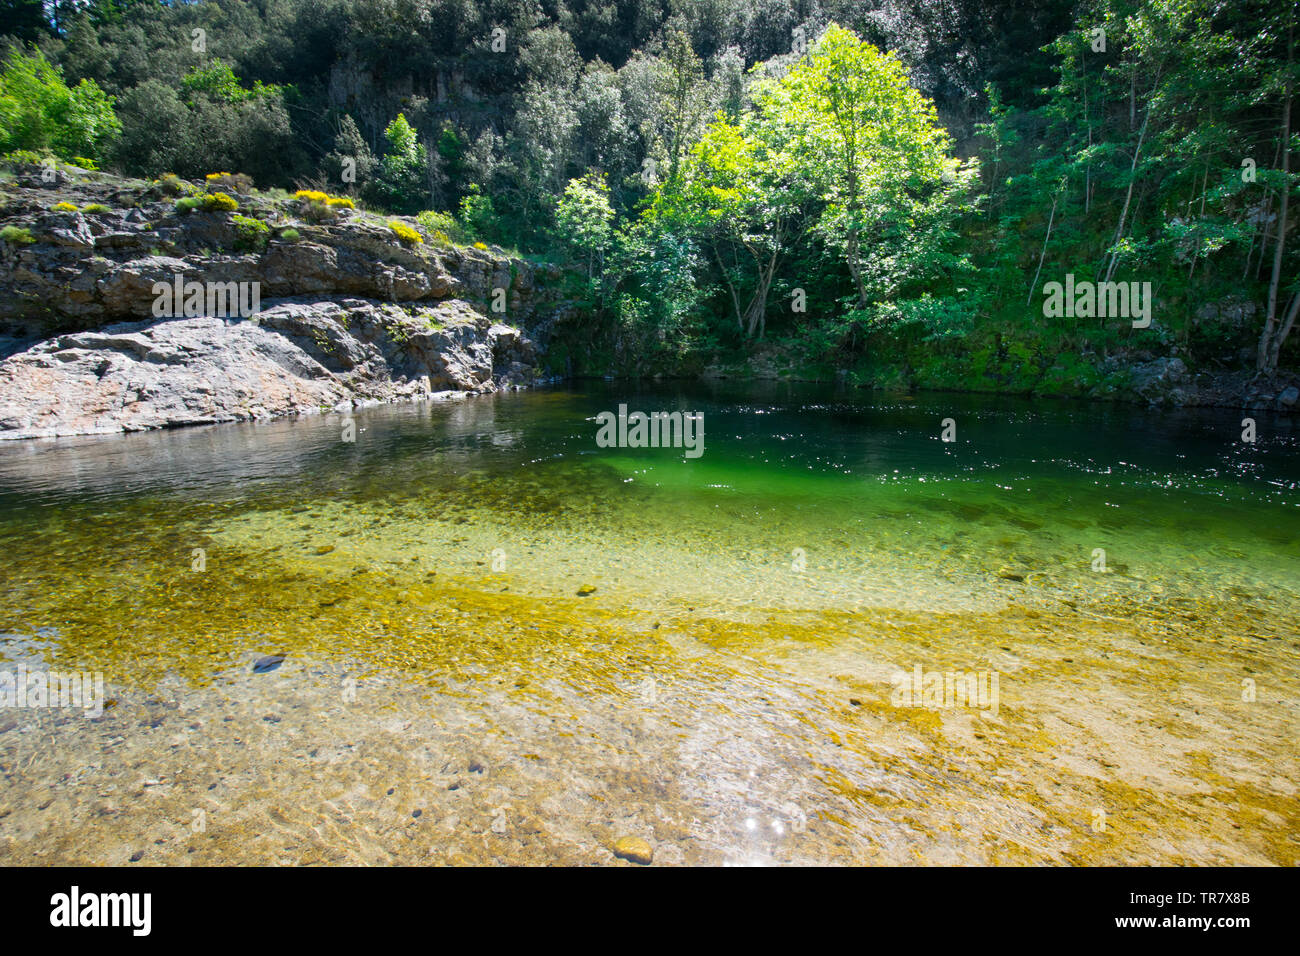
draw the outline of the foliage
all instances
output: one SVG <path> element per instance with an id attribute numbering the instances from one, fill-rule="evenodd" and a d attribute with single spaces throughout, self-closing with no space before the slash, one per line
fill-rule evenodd
<path id="1" fill-rule="evenodd" d="M 459 222 L 451 214 L 434 210 L 425 210 L 416 216 L 417 223 L 424 232 L 427 238 L 443 244 L 451 244 L 462 241 L 465 237 L 464 232 Z"/>
<path id="2" fill-rule="evenodd" d="M 411 247 L 423 243 L 424 239 L 419 231 L 401 222 L 395 221 L 390 221 L 388 225 L 390 229 L 397 238 L 404 246 Z"/>
<path id="3" fill-rule="evenodd" d="M 94 80 L 84 79 L 71 89 L 64 81 L 61 68 L 49 62 L 41 50 L 26 53 L 19 47 L 12 47 L 0 68 L 0 151 L 27 150 L 50 150 L 62 158 L 89 157 L 93 160 L 106 155 L 121 132 L 121 125 L 114 111 L 114 100 Z"/>
<path id="4" fill-rule="evenodd" d="M 236 233 L 237 239 L 236 243 L 239 248 L 252 251 L 259 251 L 266 246 L 270 231 L 269 225 L 258 219 L 237 214 L 232 217 L 231 221 Z"/>
<path id="5" fill-rule="evenodd" d="M 208 211 L 221 211 L 232 212 L 238 208 L 238 202 L 232 197 L 225 193 L 217 191 L 206 194 L 201 200 L 203 207 Z"/>
<path id="6" fill-rule="evenodd" d="M 610 248 L 613 233 L 611 226 L 614 214 L 609 202 L 608 187 L 603 176 L 590 172 L 585 178 L 570 180 L 558 205 L 556 216 L 556 230 L 561 238 L 580 259 L 585 256 L 588 278 L 592 279 L 594 269 L 602 263 Z"/>
<path id="7" fill-rule="evenodd" d="M 418 134 L 400 111 L 383 132 L 388 147 L 379 165 L 377 174 L 367 193 L 377 202 L 397 212 L 415 213 L 429 203 L 427 148 L 419 142 Z"/>
<path id="8" fill-rule="evenodd" d="M 252 191 L 253 183 L 252 178 L 243 173 L 235 174 L 224 172 L 206 174 L 205 179 L 207 189 L 229 190 L 236 193 L 247 195 Z"/>
<path id="9" fill-rule="evenodd" d="M 668 0 L 654 4 L 342 0 L 207 0 L 173 5 L 90 0 L 4 23 L 10 42 L 0 74 L 0 149 L 10 166 L 42 163 L 47 154 L 152 178 L 184 204 L 192 181 L 215 169 L 239 169 L 267 188 L 309 184 L 364 200 L 383 214 L 414 214 L 428 241 L 496 243 L 583 267 L 566 288 L 584 312 L 552 337 L 553 346 L 590 371 L 689 372 L 714 361 L 739 362 L 761 348 L 819 370 L 846 369 L 863 384 L 1110 394 L 1124 359 L 1176 353 L 1195 369 L 1256 367 L 1263 375 L 1297 359 L 1293 304 L 1300 305 L 1296 110 L 1287 135 L 1282 118 L 1298 82 L 1295 5 L 1257 0 L 1042 0 L 1007 12 L 991 0 Z M 1125 317 L 1045 317 L 1042 286 L 1073 274 L 1078 280 L 1150 282 L 1156 299 L 1150 328 L 1136 330 Z M 298 206 L 306 221 L 330 221 L 343 210 L 325 193 Z M 506 56 L 488 48 L 496 26 L 509 38 Z M 206 52 L 177 41 L 205 29 Z"/>
<path id="10" fill-rule="evenodd" d="M 8 225 L 0 229 L 0 241 L 13 245 L 27 245 L 36 242 L 27 227 L 21 227 L 13 225 Z"/>

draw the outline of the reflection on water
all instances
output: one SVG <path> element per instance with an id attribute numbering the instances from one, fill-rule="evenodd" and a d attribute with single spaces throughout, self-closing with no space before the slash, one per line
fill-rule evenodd
<path id="1" fill-rule="evenodd" d="M 0 444 L 1 651 L 11 664 L 102 671 L 116 705 L 95 721 L 62 710 L 0 709 L 0 853 L 6 862 L 145 862 L 615 862 L 609 848 L 622 835 L 646 837 L 658 863 L 867 862 L 1294 863 L 1300 860 L 1297 790 L 1300 442 L 1291 419 L 1261 417 L 1257 443 L 1242 444 L 1239 412 L 1148 410 L 949 396 L 885 398 L 786 385 L 639 389 L 599 385 L 358 412 L 356 442 L 342 442 L 340 416 L 125 436 Z M 597 448 L 595 415 L 618 408 L 703 411 L 706 452 Z M 913 671 L 999 674 L 999 708 L 895 706 L 891 678 Z M 254 675 L 249 662 L 272 652 L 289 655 L 280 669 Z M 956 441 L 940 441 L 942 419 L 955 420 Z"/>

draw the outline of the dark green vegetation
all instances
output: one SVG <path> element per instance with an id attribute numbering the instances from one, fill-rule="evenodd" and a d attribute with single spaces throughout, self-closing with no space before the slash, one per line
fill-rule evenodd
<path id="1" fill-rule="evenodd" d="M 1295 4 L 1273 0 L 1045 0 L 1026 12 L 983 0 L 491 0 L 225 0 L 174 5 L 116 0 L 53 4 L 48 19 L 35 2 L 3 0 L 11 50 L 0 78 L 0 152 L 31 149 L 136 175 L 247 173 L 262 187 L 302 187 L 347 194 L 377 210 L 422 215 L 426 229 L 460 241 L 497 243 L 572 264 L 586 322 L 553 339 L 551 359 L 575 372 L 696 373 L 710 366 L 745 371 L 764 366 L 879 385 L 1105 395 L 1123 387 L 1132 363 L 1176 355 L 1196 372 L 1248 371 L 1268 379 L 1297 362 L 1291 330 L 1300 306 L 1294 211 Z M 1044 317 L 1043 286 L 1075 280 L 1150 283 L 1154 299 L 1150 328 L 1134 329 L 1128 316 Z"/>

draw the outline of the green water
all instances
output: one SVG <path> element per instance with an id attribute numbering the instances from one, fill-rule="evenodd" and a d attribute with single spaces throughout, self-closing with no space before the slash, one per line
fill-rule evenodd
<path id="1" fill-rule="evenodd" d="M 1024 840 L 1030 859 L 1290 862 L 1295 854 L 1296 623 L 1300 618 L 1300 440 L 1294 420 L 1257 413 L 1257 441 L 1241 441 L 1243 413 L 1223 410 L 1171 411 L 941 395 L 884 396 L 798 385 L 637 387 L 601 384 L 357 412 L 356 442 L 343 441 L 340 415 L 107 438 L 0 444 L 0 627 L 6 659 L 101 671 L 126 708 L 174 699 L 201 710 L 242 694 L 251 657 L 278 652 L 316 668 L 406 688 L 384 711 L 402 713 L 434 692 L 473 708 L 518 750 L 532 718 L 602 721 L 623 712 L 648 677 L 680 693 L 650 696 L 667 724 L 639 744 L 691 787 L 654 805 L 735 809 L 729 781 L 757 760 L 779 777 L 798 764 L 806 859 L 992 861 L 1023 858 L 950 836 L 955 818 L 996 831 L 1012 802 L 1032 818 L 1057 813 L 1048 797 L 1018 792 L 1052 777 L 1042 761 L 1074 753 L 1069 813 L 1086 820 L 1093 804 L 1157 815 L 1145 826 L 1078 846 L 1061 837 Z M 1001 670 L 1005 704 L 993 734 L 972 735 L 968 714 L 890 708 L 890 674 L 914 666 Z M 681 410 L 703 414 L 705 450 L 598 448 L 595 416 L 620 404 L 645 412 Z M 786 757 L 778 745 L 709 774 L 690 764 L 688 738 L 749 739 L 763 699 L 776 719 L 793 721 Z M 990 748 L 1020 782 L 939 785 L 935 768 L 972 748 Z M 1205 787 L 1222 788 L 1253 824 L 1207 814 L 1180 802 Z M 104 742 L 80 725 L 35 736 L 81 761 Z M 599 730 L 564 759 L 571 773 L 599 775 Z M 715 832 L 697 847 L 689 833 L 674 844 L 688 861 L 736 849 Z M 511 799 L 544 817 L 538 783 L 516 783 Z M 308 693 L 309 671 L 284 667 L 280 693 Z M 547 855 L 526 841 L 494 858 L 554 859 Z M 1259 704 L 1242 716 L 1241 680 L 1258 681 Z M 1232 767 L 1201 765 L 1232 745 L 1243 754 Z M 880 808 L 882 779 L 893 800 L 913 807 L 903 814 Z M 1186 835 L 1159 849 L 1148 834 L 1160 828 Z M 93 843 L 67 849 L 65 859 L 93 859 Z M 365 719 L 354 715 L 336 733 L 365 733 Z M 291 785 L 308 795 L 323 783 L 308 774 Z M 465 686 L 490 679 L 495 697 Z M 930 833 L 918 847 L 898 834 Z"/>

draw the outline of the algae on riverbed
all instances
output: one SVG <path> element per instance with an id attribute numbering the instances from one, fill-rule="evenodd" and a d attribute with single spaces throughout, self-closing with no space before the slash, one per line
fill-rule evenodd
<path id="1" fill-rule="evenodd" d="M 51 447 L 49 463 L 0 458 L 5 657 L 103 671 L 119 704 L 98 720 L 15 712 L 0 739 L 6 862 L 114 862 L 125 847 L 148 843 L 152 860 L 614 862 L 608 847 L 628 834 L 651 839 L 656 862 L 855 862 L 1294 863 L 1299 861 L 1296 491 L 1276 478 L 1296 461 L 1287 442 L 1225 479 L 1232 448 L 1193 444 L 1200 459 L 1153 470 L 1150 452 L 1120 450 L 1112 465 L 1049 415 L 996 417 L 962 449 L 941 448 L 917 409 L 841 411 L 881 419 L 847 435 L 801 405 L 709 403 L 711 446 L 702 459 L 596 451 L 590 417 L 609 397 L 600 393 L 483 398 L 448 409 L 381 410 L 364 416 L 363 442 L 341 448 L 330 420 Z M 918 665 L 930 671 L 996 671 L 1001 677 L 998 711 L 893 707 L 890 677 Z M 253 675 L 249 662 L 268 653 L 289 655 L 277 671 Z M 210 822 L 200 835 L 186 828 L 195 808 Z M 151 795 L 147 808 L 119 804 L 126 794 Z M 1106 549 L 1107 572 L 1094 571 L 1093 548 Z M 1076 411 L 1104 434 L 1104 415 Z"/>

